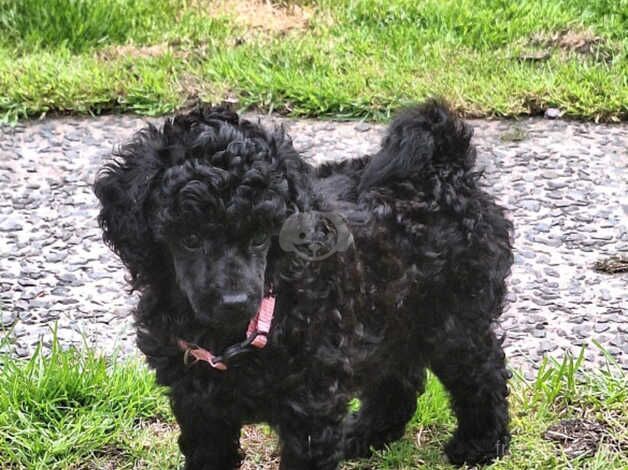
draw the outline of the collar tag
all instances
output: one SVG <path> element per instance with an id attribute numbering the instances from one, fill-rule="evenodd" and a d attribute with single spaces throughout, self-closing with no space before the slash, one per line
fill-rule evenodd
<path id="1" fill-rule="evenodd" d="M 267 343 L 267 336 L 270 330 L 274 314 L 275 304 L 275 296 L 268 296 L 263 298 L 258 311 L 249 324 L 247 331 L 247 339 L 254 335 L 256 337 L 252 340 L 251 345 L 259 349 L 261 349 L 265 347 Z"/>

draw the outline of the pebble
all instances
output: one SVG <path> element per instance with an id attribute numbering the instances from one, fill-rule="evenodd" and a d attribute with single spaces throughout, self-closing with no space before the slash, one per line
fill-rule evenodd
<path id="1" fill-rule="evenodd" d="M 18 231 L 22 230 L 22 225 L 15 219 L 10 216 L 7 217 L 0 221 L 0 231 L 5 232 L 9 232 Z"/>
<path id="2" fill-rule="evenodd" d="M 544 116 L 548 119 L 557 119 L 561 117 L 563 113 L 560 109 L 554 108 L 547 108 L 544 114 Z"/>
<path id="3" fill-rule="evenodd" d="M 16 313 L 14 311 L 4 310 L 6 309 L 0 307 L 0 327 L 5 328 L 10 327 L 15 321 L 17 317 Z"/>
<path id="4" fill-rule="evenodd" d="M 372 126 L 364 122 L 361 122 L 355 126 L 354 129 L 359 132 L 366 132 L 370 130 Z"/>
<path id="5" fill-rule="evenodd" d="M 534 200 L 524 200 L 520 202 L 520 206 L 521 208 L 531 212 L 536 212 L 540 209 L 541 205 L 542 204 L 538 201 Z"/>
<path id="6" fill-rule="evenodd" d="M 554 351 L 558 346 L 557 344 L 550 341 L 544 340 L 540 343 L 538 350 L 538 351 L 543 353 L 548 352 Z"/>
<path id="7" fill-rule="evenodd" d="M 15 346 L 15 354 L 19 357 L 25 358 L 26 357 L 30 356 L 32 352 L 28 345 L 19 344 Z"/>
<path id="8" fill-rule="evenodd" d="M 594 331 L 597 333 L 602 333 L 607 331 L 610 329 L 610 325 L 607 323 L 599 323 L 594 326 Z"/>
<path id="9" fill-rule="evenodd" d="M 502 133 L 513 126 L 510 122 L 470 120 L 475 132 L 473 140 L 478 148 L 478 167 L 484 168 L 483 186 L 509 208 L 508 214 L 515 226 L 515 261 L 510 278 L 505 311 L 500 320 L 509 338 L 504 347 L 512 365 L 532 377 L 535 372 L 527 357 L 549 356 L 559 358 L 566 350 L 577 356 L 581 345 L 590 345 L 595 338 L 628 369 L 628 318 L 619 305 L 628 288 L 627 276 L 593 272 L 592 263 L 628 249 L 627 205 L 622 201 L 628 169 L 625 146 L 628 139 L 628 124 L 605 125 L 533 118 L 518 122 L 524 140 L 503 140 Z M 97 171 L 110 154 L 113 145 L 126 141 L 148 119 L 117 115 L 98 118 L 63 117 L 19 123 L 17 128 L 0 126 L 0 258 L 0 326 L 10 326 L 15 355 L 28 356 L 41 336 L 56 324 L 63 347 L 77 343 L 83 332 L 93 345 L 109 355 L 117 345 L 122 354 L 136 354 L 131 315 L 138 294 L 129 296 L 125 270 L 118 259 L 102 242 L 97 220 L 98 204 L 89 187 Z M 325 122 L 306 120 L 284 120 L 295 143 L 306 159 L 314 163 L 373 153 L 379 146 L 385 127 L 371 122 Z M 589 348 L 584 367 L 592 367 L 605 362 L 597 348 Z M 559 118 L 561 110 L 547 109 L 546 118 Z"/>

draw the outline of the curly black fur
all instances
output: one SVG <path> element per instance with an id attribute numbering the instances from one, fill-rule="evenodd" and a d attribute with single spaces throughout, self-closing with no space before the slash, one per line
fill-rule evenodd
<path id="1" fill-rule="evenodd" d="M 116 160 L 104 167 L 94 186 L 103 207 L 99 219 L 107 242 L 121 258 L 131 274 L 132 286 L 143 294 L 135 313 L 139 346 L 156 372 L 159 383 L 170 387 L 172 407 L 181 428 L 180 447 L 186 459 L 186 469 L 232 469 L 241 463 L 239 436 L 242 424 L 263 421 L 274 427 L 281 438 L 281 469 L 335 469 L 341 459 L 359 457 L 400 437 L 413 414 L 428 366 L 449 390 L 459 427 L 445 450 L 452 463 L 484 463 L 504 454 L 508 445 L 507 372 L 503 350 L 491 327 L 501 312 L 506 279 L 512 263 L 509 223 L 502 209 L 478 185 L 471 129 L 435 100 L 402 112 L 392 123 L 377 155 L 312 168 L 300 158 L 282 129 L 268 130 L 222 108 L 205 108 L 167 121 L 161 131 L 149 125 L 118 151 Z M 309 261 L 280 249 L 277 235 L 288 216 L 309 211 L 334 211 L 343 215 L 355 239 L 352 247 L 320 261 Z M 267 348 L 236 357 L 223 372 L 202 363 L 187 368 L 176 342 L 179 337 L 218 353 L 244 338 L 247 323 L 271 288 L 278 301 Z M 363 403 L 358 413 L 348 413 L 348 401 L 357 395 Z"/>

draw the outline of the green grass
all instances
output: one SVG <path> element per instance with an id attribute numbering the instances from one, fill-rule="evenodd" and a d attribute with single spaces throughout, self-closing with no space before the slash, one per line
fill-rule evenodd
<path id="1" fill-rule="evenodd" d="M 0 469 L 139 469 L 176 468 L 182 461 L 176 446 L 177 427 L 170 413 L 164 391 L 155 385 L 153 374 L 138 362 L 115 362 L 89 351 L 62 350 L 56 345 L 46 358 L 38 350 L 30 361 L 13 359 L 3 354 L 0 358 Z M 529 383 L 519 376 L 511 381 L 511 412 L 513 439 L 511 454 L 487 468 L 498 470 L 543 469 L 624 469 L 628 467 L 628 421 L 625 404 L 628 399 L 628 377 L 615 366 L 595 372 L 579 373 L 581 358 L 568 357 L 561 363 L 544 362 L 535 381 Z M 343 470 L 404 469 L 449 469 L 442 453 L 442 447 L 455 425 L 446 394 L 440 383 L 430 374 L 426 391 L 418 400 L 417 413 L 408 426 L 406 437 L 368 460 L 348 462 L 343 465 Z M 556 444 L 543 438 L 548 427 L 569 417 L 600 423 L 604 429 L 602 443 L 593 456 L 570 459 Z M 266 468 L 277 442 L 268 428 L 261 425 L 248 428 L 243 444 L 248 453 L 246 469 Z"/>
<path id="2" fill-rule="evenodd" d="M 131 39 L 140 43 L 158 39 L 162 28 L 174 28 L 178 2 L 151 0 L 118 0 L 110 1 L 58 0 L 0 0 L 0 7 L 4 11 L 0 16 L 0 26 L 5 36 L 4 43 L 17 46 L 23 51 L 41 48 L 66 48 L 74 52 L 81 52 L 110 43 L 123 43 Z"/>
<path id="3" fill-rule="evenodd" d="M 164 449 L 136 448 L 142 442 L 147 443 L 145 435 L 153 423 L 169 415 L 168 405 L 161 391 L 156 387 L 153 377 L 137 362 L 115 363 L 90 352 L 81 355 L 77 350 L 61 351 L 57 344 L 46 359 L 38 348 L 30 361 L 15 360 L 3 355 L 0 359 L 0 469 L 85 469 L 84 462 L 96 462 L 100 457 L 112 461 L 123 451 L 125 459 L 138 457 L 140 461 Z M 173 447 L 166 455 L 159 454 L 159 463 L 174 462 L 177 458 Z"/>
<path id="4" fill-rule="evenodd" d="M 196 99 L 210 102 L 237 101 L 239 107 L 280 111 L 296 116 L 384 119 L 400 105 L 435 94 L 447 97 L 459 110 L 470 116 L 508 116 L 539 113 L 548 107 L 558 107 L 571 117 L 600 120 L 627 119 L 628 109 L 628 0 L 422 0 L 334 0 L 278 2 L 304 4 L 310 13 L 305 26 L 287 31 L 281 28 L 253 29 L 247 19 L 225 9 L 214 13 L 208 0 L 0 0 L 0 115 L 9 120 L 53 112 L 99 113 L 113 110 L 155 115 L 172 111 Z M 525 59 L 538 53 L 546 54 L 542 60 Z"/>

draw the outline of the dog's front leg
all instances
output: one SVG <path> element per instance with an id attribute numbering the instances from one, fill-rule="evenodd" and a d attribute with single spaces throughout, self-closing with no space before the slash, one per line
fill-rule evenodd
<path id="1" fill-rule="evenodd" d="M 336 470 L 342 455 L 342 421 L 347 409 L 347 400 L 340 397 L 328 396 L 315 398 L 311 389 L 298 394 L 296 399 L 287 399 L 282 402 L 282 411 L 278 421 L 278 432 L 282 446 L 280 470 Z"/>
<path id="2" fill-rule="evenodd" d="M 220 418 L 209 405 L 195 400 L 193 395 L 172 393 L 172 408 L 181 431 L 178 441 L 180 449 L 185 457 L 185 470 L 232 470 L 240 467 L 243 457 L 239 441 L 241 424 L 237 418 L 226 418 L 223 409 Z"/>

